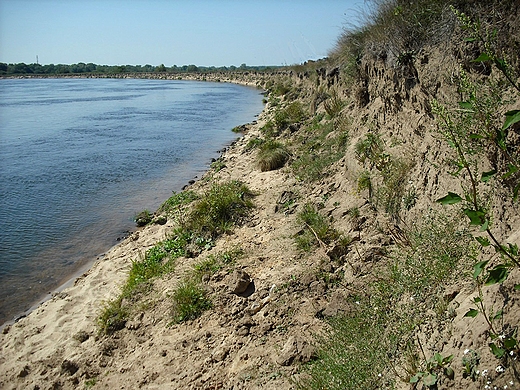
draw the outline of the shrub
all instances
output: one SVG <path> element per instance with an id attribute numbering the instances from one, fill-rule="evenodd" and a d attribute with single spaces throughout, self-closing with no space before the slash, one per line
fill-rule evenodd
<path id="1" fill-rule="evenodd" d="M 169 213 L 179 209 L 182 206 L 188 204 L 197 199 L 197 194 L 193 191 L 190 190 L 177 193 L 174 192 L 172 196 L 167 200 L 163 203 L 159 209 L 159 211 Z"/>
<path id="2" fill-rule="evenodd" d="M 262 172 L 274 170 L 278 169 L 283 167 L 289 156 L 289 154 L 286 148 L 282 143 L 273 140 L 269 140 L 260 145 L 258 154 L 257 159 L 257 163 L 259 167 Z"/>
<path id="3" fill-rule="evenodd" d="M 207 236 L 214 238 L 221 234 L 230 232 L 234 225 L 238 223 L 246 216 L 249 209 L 253 207 L 251 199 L 253 195 L 246 185 L 239 181 L 231 181 L 224 183 L 216 183 L 194 204 L 193 208 L 187 217 L 186 225 L 186 229 L 200 235 Z"/>
<path id="4" fill-rule="evenodd" d="M 105 334 L 111 334 L 125 327 L 129 312 L 122 305 L 122 297 L 108 302 L 105 302 L 104 306 L 97 320 L 98 325 L 100 333 Z"/>
<path id="5" fill-rule="evenodd" d="M 143 210 L 143 211 L 136 215 L 135 220 L 137 226 L 140 227 L 145 226 L 151 222 L 152 220 L 152 214 L 147 210 Z"/>
<path id="6" fill-rule="evenodd" d="M 212 304 L 205 290 L 193 279 L 187 279 L 180 283 L 180 285 L 174 290 L 172 298 L 173 298 L 173 322 L 178 323 L 195 319 L 201 315 L 207 309 L 211 308 Z"/>

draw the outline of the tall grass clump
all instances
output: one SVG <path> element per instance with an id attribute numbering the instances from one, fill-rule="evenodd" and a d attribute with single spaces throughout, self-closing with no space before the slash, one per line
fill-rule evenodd
<path id="1" fill-rule="evenodd" d="M 229 181 L 231 182 L 216 183 L 195 203 L 184 224 L 185 229 L 201 236 L 213 239 L 222 234 L 229 233 L 236 224 L 241 222 L 248 214 L 248 212 L 253 206 L 252 198 L 253 194 L 244 183 L 237 181 Z"/>
<path id="2" fill-rule="evenodd" d="M 200 284 L 194 278 L 187 278 L 178 285 L 175 289 L 172 296 L 173 304 L 173 323 L 178 323 L 195 319 L 201 315 L 205 311 L 212 307 L 212 304 L 208 294 Z"/>
<path id="3" fill-rule="evenodd" d="M 264 172 L 278 169 L 284 166 L 289 156 L 289 153 L 286 147 L 281 143 L 277 141 L 272 140 L 268 140 L 260 145 L 258 150 L 257 161 L 258 166 L 262 172 Z"/>

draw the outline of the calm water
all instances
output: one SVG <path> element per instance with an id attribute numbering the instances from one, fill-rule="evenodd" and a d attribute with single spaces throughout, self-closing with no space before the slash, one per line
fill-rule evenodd
<path id="1" fill-rule="evenodd" d="M 144 209 L 155 210 L 165 199 L 207 168 L 212 157 L 217 157 L 217 151 L 237 137 L 231 130 L 234 126 L 251 121 L 262 109 L 262 97 L 258 90 L 230 84 L 178 81 L 83 79 L 43 79 L 39 80 L 0 80 L 0 324 L 25 310 L 59 285 L 80 268 L 117 243 L 117 238 L 134 227 L 133 217 Z"/>

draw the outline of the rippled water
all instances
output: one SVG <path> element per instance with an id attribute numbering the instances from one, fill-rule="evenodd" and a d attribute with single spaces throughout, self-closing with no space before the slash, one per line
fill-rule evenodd
<path id="1" fill-rule="evenodd" d="M 154 210 L 175 191 L 208 168 L 210 159 L 217 156 L 216 151 L 236 138 L 230 128 L 251 121 L 262 109 L 262 97 L 258 90 L 230 84 L 178 81 L 87 79 L 38 79 L 34 80 L 0 80 L 0 324 L 27 309 L 71 275 L 117 242 L 117 238 L 133 228 L 134 215 L 145 209 Z"/>

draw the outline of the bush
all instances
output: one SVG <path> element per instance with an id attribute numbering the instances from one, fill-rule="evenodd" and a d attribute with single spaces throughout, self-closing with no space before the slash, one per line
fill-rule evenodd
<path id="1" fill-rule="evenodd" d="M 173 322 L 178 323 L 195 319 L 201 315 L 207 309 L 211 308 L 212 304 L 205 290 L 193 279 L 187 279 L 180 284 L 174 291 L 173 296 Z"/>
<path id="2" fill-rule="evenodd" d="M 193 208 L 187 217 L 186 225 L 186 229 L 200 235 L 215 238 L 219 235 L 230 232 L 235 224 L 240 223 L 243 218 L 247 215 L 249 209 L 253 207 L 251 199 L 253 195 L 246 185 L 238 181 L 231 181 L 224 183 L 216 183 L 194 204 Z"/>
<path id="3" fill-rule="evenodd" d="M 262 172 L 274 170 L 283 167 L 289 156 L 289 154 L 285 146 L 279 142 L 271 140 L 269 140 L 260 145 L 258 154 L 257 158 L 257 162 L 259 167 Z"/>

